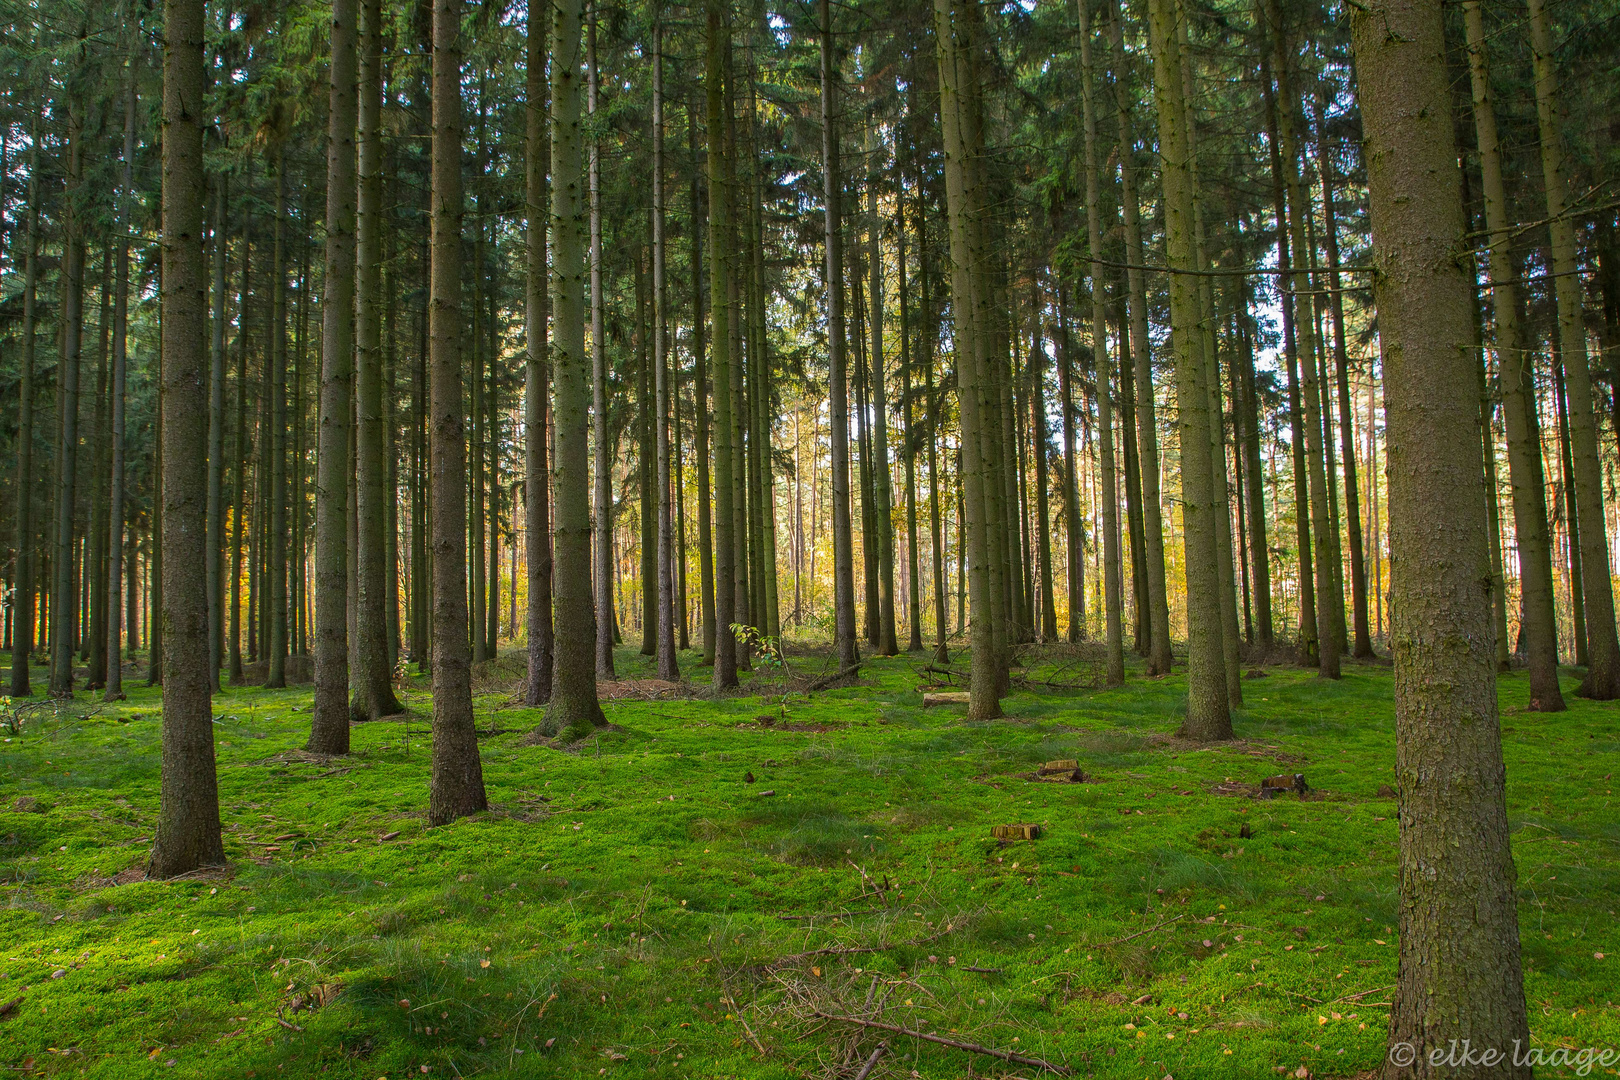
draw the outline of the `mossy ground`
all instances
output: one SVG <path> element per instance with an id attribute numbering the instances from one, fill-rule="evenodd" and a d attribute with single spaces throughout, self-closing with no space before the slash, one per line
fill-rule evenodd
<path id="1" fill-rule="evenodd" d="M 141 687 L 124 706 L 89 711 L 89 699 L 0 743 L 0 1004 L 22 998 L 0 1025 L 0 1063 L 40 1076 L 332 1077 L 738 1076 L 840 1075 L 833 1065 L 863 1060 L 878 1038 L 810 1017 L 813 1010 L 861 1015 L 1068 1064 L 1094 1077 L 1255 1077 L 1306 1066 L 1316 1076 L 1352 1076 L 1381 1062 L 1396 955 L 1395 816 L 1391 684 L 1389 668 L 1351 665 L 1337 685 L 1282 666 L 1247 684 L 1235 744 L 1199 747 L 1174 740 L 1184 681 L 1134 679 L 1122 690 L 1015 689 L 1001 722 L 966 723 L 958 706 L 923 710 L 916 657 L 868 662 L 861 685 L 808 695 L 604 703 L 613 728 L 566 751 L 528 744 L 540 713 L 513 705 L 495 669 L 477 702 L 491 812 L 444 828 L 425 827 L 429 701 L 420 679 L 402 695 L 417 718 L 355 726 L 353 757 L 327 761 L 303 757 L 310 690 L 227 689 L 216 701 L 219 778 L 230 870 L 172 882 L 111 880 L 145 861 L 159 798 L 159 697 Z M 1574 699 L 1564 715 L 1524 713 L 1525 679 L 1507 675 L 1501 691 L 1531 1029 L 1538 1046 L 1619 1046 L 1620 819 L 1609 778 L 1620 762 L 1614 707 Z M 873 1076 L 1033 1075 L 1032 1070 L 901 1037 Z M 1216 789 L 1300 771 L 1322 798 L 1260 801 Z M 1094 783 L 1026 780 L 1042 760 L 1074 757 Z M 1042 838 L 998 847 L 991 825 L 1038 821 Z M 1087 672 L 1059 647 L 1035 671 Z M 620 675 L 650 676 L 645 659 L 621 649 Z"/>

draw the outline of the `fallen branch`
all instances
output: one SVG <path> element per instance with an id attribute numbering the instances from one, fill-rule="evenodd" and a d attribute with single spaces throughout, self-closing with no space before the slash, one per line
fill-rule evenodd
<path id="1" fill-rule="evenodd" d="M 737 1013 L 738 1020 L 749 1040 L 764 1058 L 768 1053 L 742 1016 L 740 1008 Z"/>
<path id="2" fill-rule="evenodd" d="M 826 1020 L 856 1025 L 863 1027 L 888 1031 L 969 1052 L 982 1054 L 1012 1063 L 1036 1067 L 1060 1075 L 1067 1075 L 1072 1071 L 1066 1066 L 1056 1065 L 1039 1058 L 1028 1057 L 1001 1050 L 946 1038 L 935 1034 L 921 1032 L 896 1025 L 827 1013 L 817 1010 L 814 1015 Z"/>
<path id="3" fill-rule="evenodd" d="M 990 968 L 974 966 L 964 966 L 961 970 L 972 972 L 988 974 L 997 974 L 1002 973 L 1004 969 L 1000 968 Z"/>
<path id="4" fill-rule="evenodd" d="M 847 911 L 828 914 L 782 915 L 777 916 L 781 921 L 810 921 L 827 918 L 841 918 L 887 910 L 883 908 L 871 908 L 851 911 Z"/>
<path id="5" fill-rule="evenodd" d="M 947 923 L 944 928 L 932 935 L 880 946 L 831 946 L 782 957 L 764 966 L 764 970 L 773 970 L 794 962 L 821 955 L 844 955 L 876 953 L 907 945 L 917 946 L 933 942 L 952 932 L 954 928 L 953 923 Z"/>
<path id="6" fill-rule="evenodd" d="M 849 667 L 843 669 L 832 675 L 827 676 L 810 683 L 806 688 L 806 692 L 811 692 L 823 689 L 840 680 L 858 672 L 862 666 L 859 662 Z"/>
<path id="7" fill-rule="evenodd" d="M 1173 918 L 1159 923 L 1152 927 L 1111 941 L 1092 946 L 1096 948 L 1105 948 L 1122 943 L 1155 931 L 1163 927 L 1182 919 L 1185 915 L 1178 915 Z"/>
<path id="8" fill-rule="evenodd" d="M 887 1052 L 888 1047 L 887 1040 L 879 1042 L 853 1080 L 866 1080 L 882 1056 Z"/>

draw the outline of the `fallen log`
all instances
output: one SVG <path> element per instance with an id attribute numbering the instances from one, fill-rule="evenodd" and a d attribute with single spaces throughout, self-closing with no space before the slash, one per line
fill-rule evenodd
<path id="1" fill-rule="evenodd" d="M 930 707 L 959 704 L 964 705 L 968 704 L 970 700 L 970 694 L 965 691 L 947 691 L 935 693 L 924 693 L 923 704 L 925 708 Z"/>

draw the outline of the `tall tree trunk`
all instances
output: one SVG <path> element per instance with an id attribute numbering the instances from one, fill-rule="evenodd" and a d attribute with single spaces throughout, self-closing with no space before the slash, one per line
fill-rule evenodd
<path id="1" fill-rule="evenodd" d="M 430 416 L 429 359 L 430 300 L 426 300 L 417 313 L 418 337 L 412 389 L 415 480 L 412 509 L 412 611 L 411 652 L 420 673 L 431 669 L 432 585 L 431 553 L 431 439 L 427 424 Z M 430 273 L 430 246 L 424 242 L 418 259 L 425 275 Z"/>
<path id="2" fill-rule="evenodd" d="M 1107 343 L 1104 278 L 1102 266 L 1101 182 L 1097 141 L 1097 120 L 1094 98 L 1095 74 L 1090 18 L 1090 0 L 1076 0 L 1081 41 L 1082 93 L 1086 179 L 1086 203 L 1092 319 L 1092 347 L 1095 369 L 1102 490 L 1103 560 L 1106 666 L 1105 685 L 1118 686 L 1124 683 L 1122 577 L 1110 361 Z M 1073 488 L 1073 453 L 1066 366 L 1064 371 L 1065 461 L 1069 463 L 1065 498 L 1070 510 L 1070 530 L 1075 529 Z M 1070 639 L 1075 641 L 1076 617 L 1072 609 L 1077 600 L 1071 589 Z M 1070 559 L 1076 559 L 1076 546 L 1071 540 Z"/>
<path id="3" fill-rule="evenodd" d="M 1140 467 L 1137 455 L 1135 388 L 1135 378 L 1131 337 L 1132 333 L 1119 280 L 1122 275 L 1116 273 L 1114 291 L 1117 297 L 1112 316 L 1118 353 L 1119 399 L 1123 473 L 1125 482 L 1126 526 L 1129 536 L 1132 561 L 1131 593 L 1133 605 L 1133 651 L 1144 658 L 1148 655 L 1151 638 L 1147 584 L 1145 527 L 1143 518 Z"/>
<path id="4" fill-rule="evenodd" d="M 910 290 L 908 277 L 905 182 L 903 169 L 897 153 L 895 174 L 897 241 L 897 279 L 899 294 L 900 344 L 900 370 L 902 381 L 902 394 L 907 544 L 908 611 L 908 652 L 920 652 L 922 648 L 922 611 L 919 536 L 917 517 L 916 452 L 919 437 L 914 427 L 913 374 L 913 358 L 910 313 Z"/>
<path id="5" fill-rule="evenodd" d="M 129 250 L 128 239 L 138 107 L 139 18 L 135 15 L 130 21 L 125 96 L 125 120 L 117 214 L 120 235 L 115 271 L 111 370 L 109 521 L 107 583 L 106 672 L 104 701 L 119 701 L 125 698 L 122 685 L 123 635 L 123 555 L 125 531 L 125 455 L 128 336 Z M 27 462 L 31 456 L 32 426 L 32 340 L 31 311 L 25 311 L 25 355 L 20 387 L 19 448 L 20 461 Z M 20 544 L 17 556 L 18 608 L 31 603 L 31 586 L 22 585 L 23 551 Z M 31 216 L 28 275 L 32 274 L 34 220 Z M 221 265 L 225 257 L 223 213 L 219 221 Z M 26 284 L 25 307 L 32 308 L 32 281 Z M 218 656 L 214 656 L 213 688 L 217 689 Z M 13 630 L 14 643 L 28 640 Z M 29 649 L 23 645 L 24 673 Z M 19 518 L 25 506 L 19 498 Z M 29 190 L 36 190 L 32 176 Z"/>
<path id="6" fill-rule="evenodd" d="M 635 460 L 638 500 L 637 529 L 637 552 L 639 560 L 641 655 L 656 656 L 657 611 L 656 558 L 657 551 L 656 476 L 653 388 L 653 363 L 649 317 L 649 276 L 646 264 L 648 245 L 638 244 L 635 250 L 634 280 L 636 303 L 632 341 L 635 366 L 634 418 L 636 443 Z"/>
<path id="7" fill-rule="evenodd" d="M 555 485 L 554 565 L 556 644 L 552 697 L 545 716 L 545 729 L 579 736 L 606 722 L 597 698 L 593 652 L 597 638 L 596 617 L 591 587 L 591 520 L 588 429 L 590 394 L 590 370 L 585 353 L 585 211 L 582 178 L 580 57 L 582 0 L 562 0 L 554 6 L 551 100 L 552 177 L 551 204 L 555 413 L 554 467 Z"/>
<path id="8" fill-rule="evenodd" d="M 524 371 L 525 538 L 527 669 L 525 702 L 532 707 L 547 704 L 551 695 L 554 661 L 552 602 L 552 544 L 550 528 L 548 358 L 547 204 L 550 150 L 545 63 L 550 41 L 550 21 L 541 9 L 528 15 L 525 81 L 525 251 L 526 255 L 525 306 L 527 348 Z M 593 237 L 595 233 L 595 162 L 593 150 Z"/>
<path id="9" fill-rule="evenodd" d="M 854 321 L 853 344 L 854 348 L 853 385 L 855 400 L 854 413 L 857 420 L 855 443 L 858 460 L 855 484 L 859 494 L 862 540 L 862 630 L 866 643 L 876 651 L 881 642 L 881 600 L 879 590 L 879 542 L 876 535 L 875 494 L 873 471 L 870 383 L 865 293 L 866 281 L 860 253 L 861 245 L 858 241 L 849 256 L 848 273 L 851 285 L 851 305 Z"/>
<path id="10" fill-rule="evenodd" d="M 104 688 L 106 673 L 106 587 L 105 548 L 107 540 L 106 499 L 91 499 L 88 532 L 82 541 L 83 561 L 80 575 L 82 592 L 85 596 L 87 620 L 80 624 L 81 657 L 87 661 L 86 689 Z M 98 350 L 90 448 L 92 483 L 108 475 L 107 449 L 108 391 L 113 254 L 111 245 L 103 245 L 97 326 Z"/>
<path id="11" fill-rule="evenodd" d="M 734 483 L 731 304 L 730 268 L 726 257 L 732 246 L 726 162 L 725 115 L 728 48 L 723 36 L 729 34 L 721 0 L 706 0 L 707 24 L 705 84 L 708 150 L 710 299 L 714 374 L 716 594 L 716 650 L 712 684 L 719 690 L 737 685 L 737 648 L 732 626 L 736 621 L 736 513 Z"/>
<path id="12" fill-rule="evenodd" d="M 1282 106 L 1273 88 L 1271 60 L 1263 49 L 1260 65 L 1270 151 L 1278 266 L 1288 271 L 1279 290 L 1287 380 L 1287 399 L 1294 498 L 1298 589 L 1300 607 L 1297 658 L 1300 666 L 1316 666 L 1319 662 L 1319 633 L 1311 531 L 1310 480 L 1306 462 L 1306 434 L 1299 380 L 1300 368 L 1293 263 L 1291 248 L 1289 203 L 1280 132 Z M 1264 7 L 1256 5 L 1256 22 L 1263 29 L 1271 19 Z M 1270 36 L 1280 32 L 1274 25 L 1263 32 Z"/>
<path id="13" fill-rule="evenodd" d="M 1193 281 L 1199 319 L 1198 334 L 1202 357 L 1209 440 L 1210 476 L 1216 550 L 1216 583 L 1221 624 L 1221 647 L 1229 707 L 1242 705 L 1242 677 L 1236 589 L 1232 547 L 1232 514 L 1226 459 L 1219 357 L 1217 343 L 1215 306 L 1206 252 L 1204 204 L 1199 182 L 1196 119 L 1192 105 L 1196 95 L 1188 25 L 1184 9 L 1177 9 L 1175 24 L 1184 116 L 1182 127 L 1185 143 L 1186 181 L 1191 197 L 1191 252 L 1198 275 Z"/>
<path id="14" fill-rule="evenodd" d="M 1333 336 L 1333 349 L 1345 493 L 1346 525 L 1350 549 L 1351 596 L 1353 634 L 1352 655 L 1359 660 L 1373 656 L 1369 629 L 1366 573 L 1352 407 L 1350 396 L 1343 294 L 1341 289 L 1340 258 L 1336 212 L 1335 167 L 1329 150 L 1321 96 L 1315 98 L 1318 167 L 1323 191 L 1323 222 Z"/>
<path id="15" fill-rule="evenodd" d="M 983 143 L 977 108 L 977 69 L 970 55 L 977 44 L 978 0 L 933 0 L 950 239 L 952 305 L 962 437 L 961 483 L 968 567 L 971 660 L 969 718 L 982 721 L 999 717 L 1004 674 L 996 627 L 1004 600 L 995 566 L 998 561 L 994 523 L 997 506 L 984 454 L 994 446 L 995 425 L 989 416 L 994 384 L 987 362 L 984 317 L 989 306 L 983 270 L 981 162 Z"/>
<path id="16" fill-rule="evenodd" d="M 1429 107 L 1451 95 L 1441 4 L 1409 0 L 1374 0 L 1350 18 L 1366 142 L 1376 295 L 1385 386 L 1392 552 L 1397 774 L 1401 794 L 1399 962 L 1384 1077 L 1530 1077 L 1531 1069 L 1507 1055 L 1529 1039 L 1520 962 L 1513 867 L 1506 810 L 1489 594 L 1479 587 L 1489 573 L 1477 400 L 1465 389 L 1474 385 L 1472 294 L 1456 252 L 1467 249 L 1452 112 Z M 1487 1066 L 1455 1068 L 1433 1059 L 1464 1038 L 1494 1048 L 1506 1058 Z"/>
<path id="17" fill-rule="evenodd" d="M 1046 362 L 1045 345 L 1041 325 L 1041 309 L 1037 292 L 1031 307 L 1031 357 L 1029 410 L 1033 413 L 1033 452 L 1035 461 L 1037 537 L 1035 543 L 1040 595 L 1039 640 L 1054 643 L 1058 638 L 1051 558 L 1051 522 L 1049 493 L 1048 456 L 1050 435 L 1048 430 L 1044 389 Z M 1069 566 L 1070 577 L 1076 580 L 1083 563 Z M 1071 531 L 1077 528 L 1077 519 L 1070 519 L 1066 524 Z"/>
<path id="18" fill-rule="evenodd" d="M 834 645 L 840 671 L 858 664 L 855 611 L 853 545 L 850 499 L 847 369 L 842 220 L 841 211 L 843 177 L 841 167 L 840 107 L 837 100 L 839 70 L 831 19 L 831 0 L 820 0 L 820 74 L 825 226 L 825 281 L 828 309 L 829 388 L 834 583 Z"/>
<path id="19" fill-rule="evenodd" d="M 1245 475 L 1248 481 L 1246 505 L 1254 613 L 1256 628 L 1255 641 L 1262 651 L 1268 653 L 1274 642 L 1274 627 L 1272 610 L 1270 552 L 1265 511 L 1264 472 L 1261 456 L 1260 406 L 1256 382 L 1249 281 L 1239 283 L 1239 301 L 1242 305 L 1240 333 L 1240 354 L 1237 361 L 1244 413 L 1244 439 Z"/>
<path id="20" fill-rule="evenodd" d="M 1298 149 L 1294 125 L 1297 101 L 1293 88 L 1293 62 L 1279 0 L 1265 0 L 1273 74 L 1276 81 L 1275 106 L 1278 154 L 1282 165 L 1292 260 L 1286 265 L 1285 288 L 1294 303 L 1294 335 L 1303 412 L 1295 415 L 1302 421 L 1308 499 L 1302 500 L 1308 510 L 1310 541 L 1315 553 L 1314 596 L 1317 635 L 1315 661 L 1320 678 L 1339 678 L 1342 643 L 1338 640 L 1333 583 L 1333 554 L 1336 529 L 1329 512 L 1325 457 L 1322 398 L 1311 304 L 1307 299 L 1301 312 L 1298 297 L 1312 289 L 1313 248 L 1307 243 L 1305 220 L 1310 211 L 1299 174 Z"/>
<path id="21" fill-rule="evenodd" d="M 351 470 L 352 364 L 355 342 L 357 170 L 355 147 L 358 112 L 356 57 L 357 12 L 354 0 L 335 0 L 332 21 L 327 197 L 322 342 L 317 450 L 314 696 L 309 751 L 326 754 L 349 753 L 350 675 L 348 608 L 348 477 Z M 271 515 L 280 514 L 280 501 L 275 501 Z M 278 653 L 272 646 L 272 671 Z M 279 575 L 272 561 L 272 578 Z"/>
<path id="22" fill-rule="evenodd" d="M 653 208 L 653 277 L 652 284 L 653 356 L 655 388 L 657 547 L 655 569 L 657 581 L 657 662 L 659 678 L 671 681 L 680 679 L 675 642 L 675 603 L 672 561 L 672 535 L 669 410 L 671 397 L 667 337 L 668 311 L 665 285 L 664 160 L 663 28 L 660 20 L 654 28 L 652 204 Z"/>
<path id="23" fill-rule="evenodd" d="M 1537 711 L 1562 711 L 1565 707 L 1559 683 L 1556 610 L 1539 428 L 1535 424 L 1535 389 L 1533 368 L 1527 361 L 1520 296 L 1514 283 L 1517 274 L 1488 66 L 1484 22 L 1479 0 L 1465 0 L 1464 7 L 1476 135 L 1481 165 L 1495 335 L 1519 568 L 1521 637 L 1529 659 L 1530 709 Z"/>
<path id="24" fill-rule="evenodd" d="M 358 163 L 354 277 L 355 410 L 359 425 L 356 433 L 357 551 L 357 669 L 351 675 L 353 690 L 351 716 L 368 721 L 400 712 L 402 708 L 393 691 L 389 643 L 390 576 L 397 576 L 389 558 L 388 506 L 394 501 L 389 489 L 383 397 L 383 366 L 381 269 L 384 222 L 380 118 L 383 93 L 382 50 L 382 13 L 380 0 L 361 0 L 357 119 Z"/>
<path id="25" fill-rule="evenodd" d="M 245 208 L 243 214 L 238 309 L 235 442 L 233 458 L 231 596 L 231 616 L 229 678 L 233 687 L 243 683 L 242 650 L 243 616 L 242 591 L 245 520 L 249 495 L 246 476 L 247 460 L 247 400 L 249 345 L 249 311 L 251 252 L 250 211 Z M 248 607 L 247 620 L 251 627 L 251 602 Z"/>
<path id="26" fill-rule="evenodd" d="M 615 679 L 613 651 L 614 642 L 612 533 L 614 521 L 612 485 L 612 441 L 608 417 L 607 382 L 610 369 L 604 321 L 605 300 L 603 289 L 599 146 L 593 137 L 588 148 L 589 228 L 590 305 L 593 409 L 592 433 L 595 465 L 594 505 L 595 509 L 595 671 L 598 678 Z M 587 109 L 594 117 L 598 100 L 598 74 L 595 59 L 596 11 L 592 5 L 587 32 Z"/>
<path id="27" fill-rule="evenodd" d="M 76 490 L 79 434 L 78 425 L 86 241 L 79 203 L 83 181 L 85 146 L 82 107 L 76 94 L 69 105 L 69 129 L 66 141 L 66 211 L 63 219 L 60 348 L 57 382 L 58 415 L 53 565 L 49 612 L 51 656 L 50 692 L 54 697 L 72 694 L 74 678 L 74 616 L 77 608 L 74 569 Z"/>
<path id="28" fill-rule="evenodd" d="M 285 661 L 288 654 L 288 485 L 287 470 L 288 444 L 287 401 L 288 325 L 286 288 L 287 262 L 286 150 L 284 140 L 277 147 L 272 299 L 272 337 L 270 349 L 270 395 L 268 417 L 268 524 L 265 539 L 266 589 L 261 595 L 267 611 L 265 650 L 268 660 L 265 687 L 285 688 Z M 324 322 L 341 321 L 349 329 L 346 337 L 352 345 L 352 277 L 345 294 L 335 294 L 323 307 Z M 347 441 L 348 421 L 348 349 L 335 362 L 342 364 L 343 418 L 338 421 Z M 329 174 L 334 168 L 335 155 L 346 161 L 350 177 L 353 171 L 352 103 L 347 110 L 351 119 L 348 153 L 329 146 Z M 352 246 L 352 227 L 336 224 L 329 204 L 329 237 L 335 232 L 343 232 Z M 328 342 L 322 350 L 330 363 L 333 347 Z M 344 287 L 327 277 L 328 291 Z M 332 202 L 333 181 L 328 177 L 328 203 Z M 350 193 L 347 204 L 352 221 L 353 197 Z M 351 60 L 349 72 L 351 102 L 353 77 Z M 348 35 L 353 35 L 353 21 L 349 18 Z M 341 692 L 346 699 L 346 678 Z M 333 95 L 337 94 L 335 73 Z M 323 371 L 323 398 L 326 389 Z M 338 486 L 346 492 L 346 482 Z"/>
<path id="29" fill-rule="evenodd" d="M 1074 347 L 1067 318 L 1067 288 L 1060 282 L 1058 292 L 1059 347 L 1058 372 L 1060 407 L 1063 422 L 1063 501 L 1066 537 L 1068 627 L 1067 637 L 1070 642 L 1080 642 L 1086 635 L 1083 591 L 1084 528 L 1080 517 L 1078 483 L 1079 466 L 1076 449 L 1076 429 L 1078 418 L 1073 399 L 1073 359 Z"/>
<path id="30" fill-rule="evenodd" d="M 429 799 L 429 824 L 443 825 L 487 807 L 471 697 L 466 530 L 466 439 L 463 398 L 461 251 L 464 197 L 461 168 L 463 134 L 461 0 L 435 0 L 432 13 L 431 124 L 431 246 L 429 332 L 431 337 L 430 432 L 432 483 L 432 758 Z M 578 41 L 577 0 L 574 29 Z"/>
<path id="31" fill-rule="evenodd" d="M 32 696 L 30 666 L 35 638 L 35 600 L 34 469 L 33 464 L 36 339 L 40 201 L 39 180 L 39 134 L 37 121 L 31 125 L 28 194 L 28 218 L 24 264 L 22 339 L 18 388 L 17 470 L 15 483 L 16 509 L 15 569 L 13 578 L 14 604 L 9 695 L 14 698 Z"/>
<path id="32" fill-rule="evenodd" d="M 485 573 L 487 487 L 486 483 L 487 419 L 485 374 L 489 341 L 483 326 L 483 314 L 490 285 L 486 242 L 488 153 L 487 138 L 487 72 L 481 70 L 479 80 L 477 133 L 473 175 L 475 227 L 472 252 L 470 312 L 466 318 L 466 344 L 470 346 L 471 370 L 467 374 L 470 429 L 467 442 L 469 474 L 469 535 L 467 545 L 471 662 L 477 665 L 491 658 L 486 632 L 487 583 Z"/>
<path id="33" fill-rule="evenodd" d="M 1200 741 L 1232 738 L 1225 665 L 1218 557 L 1219 512 L 1212 469 L 1208 371 L 1200 325 L 1202 314 L 1196 278 L 1184 271 L 1196 269 L 1193 177 L 1176 26 L 1178 12 L 1175 0 L 1151 0 L 1149 26 L 1156 75 L 1154 85 L 1158 111 L 1166 235 L 1179 423 L 1188 623 L 1188 702 L 1182 733 Z"/>
<path id="34" fill-rule="evenodd" d="M 740 202 L 737 163 L 739 150 L 735 117 L 736 110 L 732 39 L 732 9 L 725 5 L 722 66 L 724 73 L 723 120 L 724 136 L 719 162 L 723 167 L 727 214 L 722 253 L 727 268 L 726 285 L 730 408 L 729 406 L 731 467 L 734 607 L 731 619 L 738 625 L 754 627 L 750 587 L 750 508 L 747 461 L 749 417 L 746 399 L 746 360 L 744 348 L 745 310 L 742 297 L 745 273 L 741 268 L 741 243 L 738 208 Z M 736 667 L 740 670 L 751 670 L 750 639 L 744 635 L 735 642 Z"/>
<path id="35" fill-rule="evenodd" d="M 692 161 L 690 195 L 692 290 L 691 302 L 694 363 L 694 400 L 699 559 L 700 563 L 700 618 L 703 643 L 703 663 L 712 666 L 715 661 L 716 648 L 710 466 L 710 437 L 709 382 L 703 304 L 703 238 L 706 230 L 705 205 L 700 188 L 702 172 L 697 166 L 696 135 L 698 106 L 694 103 L 688 105 L 688 148 Z"/>
<path id="36" fill-rule="evenodd" d="M 210 689 L 205 564 L 205 503 L 207 479 L 207 411 L 205 393 L 206 288 L 202 239 L 205 195 L 202 132 L 204 117 L 204 6 L 201 0 L 166 0 L 164 8 L 162 191 L 162 408 L 166 415 L 163 496 L 167 501 L 162 544 L 169 555 L 161 582 L 169 648 L 165 657 L 160 808 L 148 872 L 155 878 L 168 878 L 224 862 L 215 767 Z"/>
<path id="37" fill-rule="evenodd" d="M 878 171 L 874 171 L 868 186 L 870 251 L 868 261 L 870 280 L 869 298 L 870 363 L 873 424 L 872 447 L 873 454 L 874 512 L 878 548 L 879 624 L 878 655 L 892 656 L 898 653 L 895 606 L 893 502 L 889 448 L 884 346 L 884 265 L 881 239 L 882 229 L 878 203 Z"/>
<path id="38" fill-rule="evenodd" d="M 1142 536 L 1148 612 L 1148 674 L 1167 675 L 1172 663 L 1165 567 L 1155 393 L 1153 386 L 1145 284 L 1141 267 L 1146 264 L 1142 240 L 1134 157 L 1135 149 L 1123 38 L 1123 27 L 1117 0 L 1109 0 L 1115 96 L 1119 131 L 1118 145 L 1121 173 L 1121 195 L 1125 229 L 1127 264 L 1138 269 L 1127 269 L 1130 340 L 1134 371 L 1136 438 L 1141 488 Z"/>
<path id="39" fill-rule="evenodd" d="M 1577 497 L 1577 479 L 1572 446 L 1569 404 L 1559 341 L 1555 335 L 1552 345 L 1552 389 L 1560 462 L 1560 481 L 1558 495 L 1561 501 L 1566 525 L 1567 555 L 1575 666 L 1588 666 L 1590 657 L 1586 627 L 1581 525 Z"/>
<path id="40" fill-rule="evenodd" d="M 1588 672 L 1576 693 L 1596 701 L 1620 698 L 1620 634 L 1616 627 L 1594 396 L 1588 362 L 1585 321 L 1582 310 L 1584 287 L 1578 272 L 1575 220 L 1567 212 L 1567 165 L 1563 144 L 1556 68 L 1545 0 L 1529 0 L 1531 45 L 1558 322 L 1557 330 L 1567 389 L 1582 572 L 1582 587 L 1589 659 Z"/>
<path id="41" fill-rule="evenodd" d="M 767 330 L 764 219 L 764 196 L 755 131 L 758 123 L 757 76 L 751 49 L 747 102 L 747 149 L 749 190 L 748 217 L 751 298 L 748 325 L 756 362 L 752 368 L 755 378 L 753 400 L 754 444 L 759 525 L 756 592 L 761 599 L 754 615 L 763 635 L 778 640 L 781 634 L 777 572 L 777 534 L 772 439 L 773 400 L 772 389 L 772 369 Z"/>
<path id="42" fill-rule="evenodd" d="M 223 653 L 223 631 L 224 627 L 222 566 L 224 549 L 224 509 L 223 498 L 226 358 L 225 334 L 228 244 L 226 223 L 227 177 L 221 174 L 214 186 L 213 316 L 211 322 L 211 351 L 208 387 L 208 450 L 206 535 L 206 583 L 209 623 L 208 642 L 211 691 L 219 692 Z"/>
<path id="43" fill-rule="evenodd" d="M 941 665 L 949 663 L 947 644 L 948 624 L 944 537 L 941 518 L 942 498 L 948 497 L 949 487 L 943 496 L 938 458 L 943 401 L 935 395 L 934 373 L 939 330 L 938 315 L 932 292 L 931 246 L 929 242 L 925 218 L 926 195 L 919 175 L 917 224 L 923 322 L 923 351 L 924 389 L 927 418 L 926 435 L 929 455 L 930 519 L 935 628 L 934 662 Z"/>

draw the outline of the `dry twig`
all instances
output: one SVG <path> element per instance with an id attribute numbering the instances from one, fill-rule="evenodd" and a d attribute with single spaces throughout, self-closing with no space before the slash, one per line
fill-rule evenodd
<path id="1" fill-rule="evenodd" d="M 969 1052 L 983 1054 L 1012 1063 L 1032 1066 L 1060 1075 L 1067 1075 L 1072 1071 L 1066 1066 L 1053 1064 L 1042 1059 L 1015 1054 L 1011 1052 L 946 1038 L 936 1034 L 921 1032 L 896 1025 L 827 1013 L 817 1010 L 814 1015 L 822 1019 L 892 1032 Z"/>

